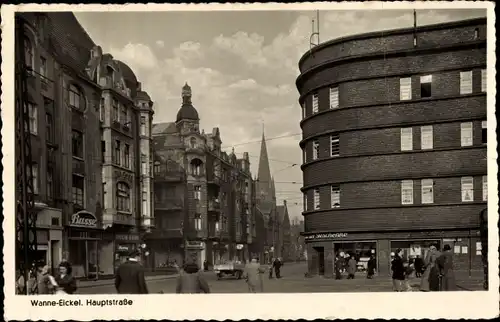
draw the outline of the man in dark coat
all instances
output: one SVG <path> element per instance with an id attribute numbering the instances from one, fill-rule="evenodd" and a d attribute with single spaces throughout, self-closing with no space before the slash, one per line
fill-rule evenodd
<path id="1" fill-rule="evenodd" d="M 376 260 L 374 255 L 371 255 L 371 256 L 367 264 L 367 277 L 368 279 L 372 279 L 375 273 L 376 265 Z"/>
<path id="2" fill-rule="evenodd" d="M 402 257 L 403 255 L 403 251 L 402 249 L 398 249 L 391 264 L 392 276 L 394 291 L 399 292 L 403 292 L 404 290 L 405 272 L 404 261 Z"/>
<path id="3" fill-rule="evenodd" d="M 116 289 L 119 294 L 148 294 L 148 291 L 145 279 L 143 266 L 140 263 L 140 255 L 139 251 L 135 250 L 131 252 L 129 257 L 126 262 L 123 263 L 118 267 L 115 278 L 115 285 Z"/>
<path id="4" fill-rule="evenodd" d="M 281 259 L 279 258 L 277 258 L 274 263 L 275 274 L 277 279 L 280 279 L 281 277 L 280 271 L 282 264 Z"/>
<path id="5" fill-rule="evenodd" d="M 447 244 L 443 247 L 444 252 L 438 257 L 436 262 L 438 267 L 441 280 L 441 291 L 456 291 L 456 285 L 455 276 L 453 268 L 453 255 L 451 250 L 451 246 Z"/>

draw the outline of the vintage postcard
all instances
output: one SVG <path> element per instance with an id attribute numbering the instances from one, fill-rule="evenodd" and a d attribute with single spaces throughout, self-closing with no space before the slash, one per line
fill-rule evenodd
<path id="1" fill-rule="evenodd" d="M 483 2 L 348 2 L 344 3 L 250 4 L 11 5 L 2 7 L 2 121 L 5 311 L 5 320 L 91 320 L 146 319 L 195 320 L 375 318 L 491 318 L 498 315 L 498 200 L 495 101 L 496 92 L 494 4 Z"/>

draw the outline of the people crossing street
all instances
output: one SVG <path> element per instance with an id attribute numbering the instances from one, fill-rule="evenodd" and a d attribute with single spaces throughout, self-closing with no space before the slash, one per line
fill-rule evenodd
<path id="1" fill-rule="evenodd" d="M 140 252 L 136 250 L 131 251 L 127 260 L 118 267 L 115 278 L 115 286 L 118 293 L 123 294 L 148 294 L 148 290 L 144 274 L 144 269 L 140 262 Z"/>

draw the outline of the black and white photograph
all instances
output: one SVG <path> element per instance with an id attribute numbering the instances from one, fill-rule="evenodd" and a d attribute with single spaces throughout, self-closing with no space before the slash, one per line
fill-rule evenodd
<path id="1" fill-rule="evenodd" d="M 45 318 L 50 319 L 161 319 L 321 318 L 333 317 L 370 318 L 494 317 L 498 315 L 498 215 L 494 4 L 483 2 L 372 2 L 344 3 L 205 5 L 2 5 L 2 146 L 3 160 L 5 319 Z M 427 307 L 431 302 L 436 307 L 408 311 L 409 305 Z M 178 307 L 178 313 L 164 311 L 165 306 Z"/>

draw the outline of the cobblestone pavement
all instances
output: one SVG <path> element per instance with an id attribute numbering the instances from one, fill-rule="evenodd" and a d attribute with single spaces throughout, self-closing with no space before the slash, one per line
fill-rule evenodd
<path id="1" fill-rule="evenodd" d="M 269 279 L 266 274 L 264 280 L 264 293 L 276 293 L 345 292 L 392 292 L 392 282 L 389 276 L 379 276 L 372 279 L 366 279 L 365 274 L 359 273 L 354 280 L 348 280 L 346 279 L 338 280 L 320 277 L 305 278 L 304 275 L 306 268 L 306 263 L 293 263 L 285 265 L 282 269 L 283 278 L 279 279 Z M 226 278 L 218 280 L 213 272 L 204 272 L 212 293 L 247 293 L 248 289 L 244 280 L 237 280 L 233 278 Z M 174 276 L 166 279 L 149 280 L 148 285 L 150 293 L 175 293 L 176 280 Z M 83 287 L 78 290 L 77 294 L 111 294 L 116 293 L 114 285 L 97 285 L 94 287 Z M 481 285 L 482 281 L 474 278 L 467 278 L 458 281 L 459 286 L 459 290 L 482 290 Z M 419 279 L 411 279 L 410 283 L 418 292 Z"/>

